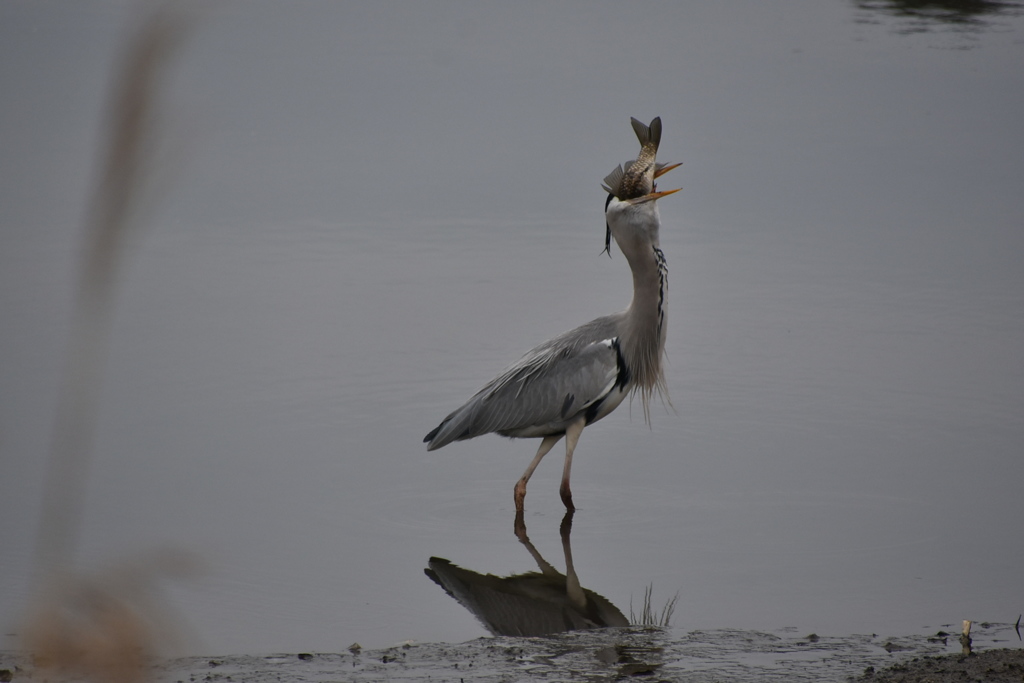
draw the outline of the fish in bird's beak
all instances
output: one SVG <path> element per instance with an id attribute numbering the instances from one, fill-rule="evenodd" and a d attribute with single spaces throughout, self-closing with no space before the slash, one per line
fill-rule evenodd
<path id="1" fill-rule="evenodd" d="M 656 117 L 648 127 L 633 117 L 630 121 L 641 144 L 641 149 L 636 159 L 620 164 L 605 178 L 602 186 L 605 191 L 623 201 L 644 196 L 655 191 L 654 180 L 682 164 L 662 164 L 656 162 L 656 156 L 660 143 L 662 128 L 660 117 Z"/>
<path id="2" fill-rule="evenodd" d="M 636 160 L 628 161 L 616 167 L 604 180 L 602 187 L 608 194 L 605 206 L 606 211 L 613 197 L 635 204 L 648 202 L 678 191 L 658 192 L 654 180 L 681 165 L 680 163 L 660 164 L 656 162 L 656 155 L 660 144 L 662 125 L 660 117 L 655 117 L 649 126 L 632 117 L 631 124 L 641 145 L 641 149 Z M 610 248 L 611 238 L 610 228 L 606 223 L 606 236 L 604 252 L 611 256 Z"/>
<path id="3" fill-rule="evenodd" d="M 631 117 L 631 124 L 641 145 L 641 149 L 635 161 L 628 165 L 623 167 L 624 173 L 619 183 L 617 195 L 621 199 L 639 197 L 652 191 L 653 187 L 654 175 L 656 171 L 656 158 L 661 139 L 662 125 L 660 117 L 655 117 L 648 126 Z"/>

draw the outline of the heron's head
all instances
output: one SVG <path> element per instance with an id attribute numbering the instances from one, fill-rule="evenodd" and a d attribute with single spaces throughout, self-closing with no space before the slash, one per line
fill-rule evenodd
<path id="1" fill-rule="evenodd" d="M 650 193 L 634 197 L 627 196 L 623 189 L 623 181 L 625 174 L 621 165 L 607 176 L 602 187 L 609 193 L 605 204 L 606 224 L 606 238 L 605 251 L 610 254 L 610 242 L 612 234 L 616 232 L 616 240 L 622 247 L 622 240 L 630 233 L 635 237 L 657 240 L 657 232 L 660 221 L 656 200 L 679 191 L 679 189 L 660 192 L 653 185 Z M 654 179 L 682 164 L 656 164 Z M 613 230 L 613 222 L 617 228 Z"/>
<path id="2" fill-rule="evenodd" d="M 623 200 L 613 196 L 606 206 L 606 222 L 609 230 L 615 237 L 618 243 L 623 247 L 623 240 L 627 238 L 638 238 L 656 242 L 658 230 L 660 226 L 660 218 L 656 200 L 679 191 L 675 190 L 652 192 L 637 198 Z"/>

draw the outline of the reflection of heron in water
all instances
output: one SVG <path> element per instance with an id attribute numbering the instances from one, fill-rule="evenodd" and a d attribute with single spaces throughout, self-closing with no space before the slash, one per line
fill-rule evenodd
<path id="1" fill-rule="evenodd" d="M 566 567 L 565 575 L 559 572 L 541 556 L 527 536 L 522 513 L 516 515 L 515 534 L 537 563 L 540 571 L 501 577 L 490 574 L 482 574 L 456 566 L 447 559 L 431 557 L 424 573 L 477 617 L 493 635 L 537 636 L 567 631 L 614 626 L 629 626 L 629 621 L 609 600 L 580 586 L 572 558 L 570 539 L 573 511 L 568 511 L 562 520 L 560 532 Z"/>

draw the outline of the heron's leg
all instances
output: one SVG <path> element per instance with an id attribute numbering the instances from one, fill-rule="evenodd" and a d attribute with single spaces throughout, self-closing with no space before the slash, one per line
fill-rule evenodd
<path id="1" fill-rule="evenodd" d="M 544 437 L 535 456 L 514 488 L 514 494 L 516 510 L 520 512 L 524 510 L 524 500 L 526 492 L 526 486 L 534 471 L 542 459 L 553 447 L 561 438 L 561 434 Z"/>
<path id="2" fill-rule="evenodd" d="M 572 500 L 572 496 L 570 488 L 570 476 L 572 457 L 579 438 L 585 425 L 585 419 L 582 417 L 569 425 L 566 430 L 566 454 L 560 491 L 560 495 L 567 510 L 575 510 Z"/>

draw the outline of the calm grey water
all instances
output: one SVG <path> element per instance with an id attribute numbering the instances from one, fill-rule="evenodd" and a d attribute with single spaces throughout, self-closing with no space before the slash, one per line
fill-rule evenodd
<path id="1" fill-rule="evenodd" d="M 685 162 L 660 185 L 685 189 L 662 202 L 662 246 L 669 263 L 668 383 L 675 410 L 654 408 L 651 428 L 627 405 L 583 434 L 574 466 L 573 554 L 581 582 L 627 612 L 652 584 L 656 604 L 679 592 L 674 625 L 680 629 L 792 627 L 821 634 L 912 633 L 965 619 L 1012 622 L 1024 608 L 1021 488 L 1024 481 L 1024 81 L 1024 18 L 1008 10 L 957 23 L 895 16 L 886 3 L 808 2 L 691 4 L 225 3 L 199 17 L 164 83 L 161 142 L 149 211 L 121 271 L 77 560 L 86 571 L 165 547 L 185 548 L 204 559 L 204 576 L 168 586 L 168 601 L 196 633 L 195 653 L 321 650 L 476 638 L 485 629 L 422 574 L 431 555 L 483 573 L 512 574 L 537 568 L 513 534 L 512 488 L 537 443 L 484 437 L 427 454 L 421 437 L 505 365 L 548 336 L 628 304 L 630 279 L 622 254 L 604 257 L 601 177 L 637 150 L 628 117 L 665 120 L 661 160 Z M 83 214 L 91 188 L 110 73 L 133 12 L 121 2 L 4 2 L 0 12 L 0 404 L 0 619 L 11 634 L 30 599 L 43 477 L 70 317 Z M 539 552 L 562 570 L 558 449 L 531 481 L 525 521 Z"/>

